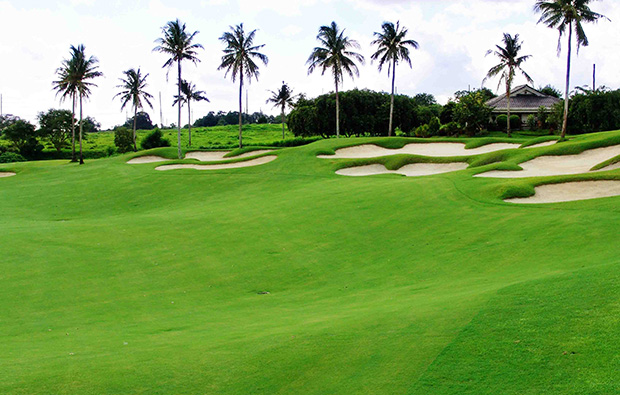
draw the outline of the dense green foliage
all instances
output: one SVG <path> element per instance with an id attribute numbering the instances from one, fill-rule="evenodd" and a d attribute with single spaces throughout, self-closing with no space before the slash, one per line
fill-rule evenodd
<path id="1" fill-rule="evenodd" d="M 134 150 L 134 146 L 133 131 L 125 127 L 118 127 L 114 132 L 114 143 L 119 153 L 125 153 Z"/>
<path id="2" fill-rule="evenodd" d="M 615 130 L 620 128 L 620 90 L 610 91 L 603 91 L 598 90 L 582 93 L 578 93 L 572 96 L 569 102 L 569 111 L 568 134 L 578 134 L 594 132 Z"/>
<path id="3" fill-rule="evenodd" d="M 43 112 L 38 115 L 38 120 L 40 127 L 39 136 L 53 146 L 57 152 L 60 152 L 62 148 L 69 144 L 72 134 L 72 128 L 74 120 L 71 111 L 51 109 L 44 113 Z"/>
<path id="4" fill-rule="evenodd" d="M 151 130 L 156 126 L 152 122 L 150 117 L 148 113 L 144 112 L 138 112 L 135 117 L 136 121 L 136 130 Z M 134 118 L 132 115 L 122 126 L 129 128 L 133 128 L 134 124 Z"/>
<path id="5" fill-rule="evenodd" d="M 41 151 L 43 147 L 38 140 L 38 134 L 34 125 L 26 121 L 19 119 L 3 129 L 3 138 L 9 142 L 12 148 L 19 152 L 22 156 L 31 158 L 36 156 L 37 153 Z"/>
<path id="6" fill-rule="evenodd" d="M 8 151 L 10 152 L 2 152 L 0 155 L 0 163 L 22 162 L 27 160 L 21 155 L 17 153 Z"/>
<path id="7" fill-rule="evenodd" d="M 465 159 L 485 166 L 432 177 L 408 178 L 394 175 L 358 178 L 337 176 L 333 171 L 359 161 L 318 159 L 316 155 L 354 144 L 373 143 L 395 148 L 416 140 L 401 138 L 331 139 L 276 152 L 278 160 L 253 168 L 211 171 L 155 171 L 156 164 L 129 165 L 124 162 L 135 154 L 89 161 L 82 167 L 62 161 L 15 163 L 0 166 L 18 175 L 0 180 L 0 301 L 0 367 L 0 393 L 13 394 L 291 394 L 610 394 L 618 392 L 618 291 L 619 247 L 617 241 L 620 197 L 550 205 L 520 206 L 502 202 L 501 197 L 532 193 L 535 183 L 590 178 L 620 178 L 619 170 L 591 175 L 514 180 L 472 178 L 473 173 L 514 164 L 542 154 L 574 153 L 595 146 L 620 143 L 620 131 L 579 137 L 551 147 L 508 150 Z M 386 162 L 390 167 L 409 162 L 447 159 L 401 155 L 358 162 Z M 458 140 L 473 146 L 511 139 L 486 138 Z M 147 153 L 175 157 L 177 148 L 160 148 Z M 528 142 L 515 134 L 512 142 Z"/>
<path id="8" fill-rule="evenodd" d="M 142 139 L 140 144 L 142 148 L 146 150 L 149 149 L 163 147 L 170 147 L 170 141 L 162 137 L 163 135 L 160 129 L 155 129 L 144 137 L 144 139 Z"/>

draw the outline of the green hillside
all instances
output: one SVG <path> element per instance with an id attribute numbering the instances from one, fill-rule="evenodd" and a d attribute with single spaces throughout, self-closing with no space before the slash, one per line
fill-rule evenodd
<path id="1" fill-rule="evenodd" d="M 416 139 L 331 139 L 275 152 L 279 159 L 261 166 L 217 171 L 178 170 L 162 172 L 153 170 L 160 164 L 125 164 L 134 154 L 89 161 L 83 166 L 60 161 L 1 164 L 0 169 L 18 173 L 0 181 L 0 393 L 15 394 L 608 394 L 619 392 L 620 270 L 620 197 L 557 204 L 521 206 L 502 202 L 502 198 L 532 195 L 535 184 L 582 179 L 620 179 L 620 169 L 591 175 L 509 180 L 471 177 L 482 170 L 515 168 L 520 162 L 545 153 L 577 153 L 585 149 L 620 143 L 620 131 L 581 136 L 555 146 L 500 151 L 468 158 L 426 158 L 411 156 L 356 160 L 315 158 L 343 146 L 371 142 L 394 148 Z M 416 161 L 453 161 L 466 159 L 472 167 L 464 171 L 416 178 L 398 176 L 342 177 L 334 171 L 350 164 L 384 163 L 391 169 Z M 174 158 L 176 147 L 149 152 Z M 503 139 L 465 140 L 471 147 Z"/>

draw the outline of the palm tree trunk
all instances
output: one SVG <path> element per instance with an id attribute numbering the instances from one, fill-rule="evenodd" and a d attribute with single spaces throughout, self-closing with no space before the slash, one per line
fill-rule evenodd
<path id="1" fill-rule="evenodd" d="M 177 138 L 178 154 L 178 158 L 182 160 L 181 143 L 181 104 L 179 99 L 178 104 L 178 123 L 177 127 L 178 131 Z M 181 63 L 179 59 L 178 64 L 178 96 L 180 99 L 181 93 Z"/>
<path id="2" fill-rule="evenodd" d="M 188 133 L 189 137 L 188 146 L 191 147 L 191 114 L 190 101 L 189 96 L 187 101 L 188 109 Z"/>
<path id="3" fill-rule="evenodd" d="M 283 104 L 281 113 L 282 125 L 282 140 L 286 139 L 285 138 L 285 111 L 284 106 Z"/>
<path id="4" fill-rule="evenodd" d="M 81 93 L 80 96 L 80 115 L 79 136 L 79 147 L 80 157 L 79 162 L 80 164 L 84 164 L 83 157 L 82 140 L 83 132 L 83 102 Z"/>
<path id="5" fill-rule="evenodd" d="M 569 25 L 568 48 L 566 77 L 565 98 L 563 120 L 562 130 L 560 140 L 564 140 L 567 130 L 567 126 L 569 106 L 569 98 L 570 78 L 570 74 L 572 43 L 572 21 Z"/>
<path id="6" fill-rule="evenodd" d="M 393 122 L 393 116 L 394 102 L 395 80 L 396 63 L 396 59 L 395 58 L 393 62 L 392 73 L 392 85 L 391 96 L 390 109 L 389 126 L 388 135 L 390 138 L 392 134 Z"/>
<path id="7" fill-rule="evenodd" d="M 133 131 L 133 139 L 134 151 L 137 152 L 136 138 L 136 134 L 137 116 L 137 106 L 134 106 L 134 112 Z"/>
<path id="8" fill-rule="evenodd" d="M 242 148 L 242 100 L 243 78 L 243 70 L 241 66 L 240 71 L 240 78 L 239 99 L 239 148 Z"/>
<path id="9" fill-rule="evenodd" d="M 511 88 L 509 82 L 506 83 L 507 99 L 507 136 L 511 138 L 511 124 L 510 119 L 511 115 L 510 102 L 511 91 L 510 93 Z"/>
<path id="10" fill-rule="evenodd" d="M 75 142 L 75 113 L 76 97 L 74 92 L 72 95 L 72 157 L 71 161 L 76 163 L 77 159 L 76 157 Z"/>
<path id="11" fill-rule="evenodd" d="M 335 88 L 336 92 L 336 136 L 338 139 L 340 134 L 339 132 L 340 128 L 339 121 L 340 120 L 339 113 L 339 96 L 338 85 L 338 81 L 336 80 Z"/>

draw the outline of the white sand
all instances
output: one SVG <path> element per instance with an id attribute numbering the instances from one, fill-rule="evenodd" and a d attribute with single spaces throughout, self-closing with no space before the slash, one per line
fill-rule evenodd
<path id="1" fill-rule="evenodd" d="M 165 158 L 158 156 L 144 156 L 140 157 L 137 157 L 132 159 L 127 162 L 129 164 L 135 164 L 152 163 L 156 162 L 169 161 L 170 159 Z"/>
<path id="2" fill-rule="evenodd" d="M 272 155 L 241 162 L 230 163 L 222 164 L 204 165 L 190 164 L 182 164 L 168 165 L 158 166 L 155 170 L 165 171 L 166 170 L 184 169 L 207 170 L 214 170 L 227 169 L 248 167 L 262 165 L 270 162 L 278 158 L 276 156 Z"/>
<path id="3" fill-rule="evenodd" d="M 551 146 L 557 143 L 557 141 L 553 140 L 555 141 L 550 141 L 536 144 L 525 147 L 524 148 L 524 149 L 533 148 L 537 148 L 542 147 Z"/>
<path id="4" fill-rule="evenodd" d="M 520 171 L 491 171 L 476 175 L 476 177 L 507 178 L 518 178 L 544 176 L 567 175 L 573 174 L 588 173 L 592 167 L 616 156 L 620 155 L 620 145 L 616 145 L 607 147 L 592 149 L 577 155 L 545 156 L 541 156 L 518 165 L 524 169 Z M 614 165 L 601 170 L 611 170 L 618 167 Z"/>
<path id="5" fill-rule="evenodd" d="M 404 154 L 408 154 L 435 157 L 463 156 L 476 155 L 506 149 L 520 148 L 520 144 L 499 143 L 491 144 L 472 149 L 465 149 L 465 144 L 461 143 L 414 143 L 405 145 L 402 149 L 388 149 L 375 145 L 367 144 L 345 148 L 337 150 L 335 155 L 318 155 L 319 158 L 333 159 L 348 158 L 346 159 L 361 158 L 371 158 L 391 155 Z"/>
<path id="6" fill-rule="evenodd" d="M 0 171 L 0 178 L 15 176 L 16 174 L 17 173 L 10 172 L 6 172 Z"/>
<path id="7" fill-rule="evenodd" d="M 455 171 L 466 169 L 469 164 L 462 162 L 457 162 L 453 163 L 418 163 L 406 165 L 395 171 L 388 170 L 383 164 L 374 164 L 370 165 L 345 168 L 338 170 L 336 174 L 348 176 L 364 176 L 382 174 L 399 174 L 411 177 L 418 176 L 422 176 L 445 173 Z"/>
<path id="8" fill-rule="evenodd" d="M 196 159 L 200 161 L 206 162 L 219 161 L 228 159 L 249 157 L 258 155 L 274 151 L 272 150 L 255 150 L 238 155 L 230 157 L 224 157 L 232 151 L 208 151 L 203 152 L 199 151 L 190 152 L 186 154 L 185 159 Z"/>
<path id="9" fill-rule="evenodd" d="M 542 185 L 535 188 L 535 195 L 527 198 L 521 198 L 505 199 L 506 202 L 529 204 L 540 203 L 551 203 L 591 199 L 615 196 L 620 196 L 620 181 L 583 181 L 581 182 L 576 182 Z"/>

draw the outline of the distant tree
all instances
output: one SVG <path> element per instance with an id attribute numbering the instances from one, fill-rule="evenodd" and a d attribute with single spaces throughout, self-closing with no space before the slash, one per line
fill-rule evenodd
<path id="1" fill-rule="evenodd" d="M 21 119 L 6 127 L 3 131 L 3 138 L 9 141 L 12 146 L 22 155 L 26 157 L 32 157 L 42 149 L 38 141 L 38 136 L 34 125 L 27 121 Z"/>
<path id="2" fill-rule="evenodd" d="M 181 83 L 182 79 L 181 72 L 181 61 L 186 60 L 192 61 L 195 64 L 200 61 L 197 56 L 197 49 L 203 49 L 202 44 L 192 43 L 198 31 L 189 34 L 186 30 L 186 25 L 177 19 L 174 21 L 170 21 L 162 28 L 163 38 L 158 38 L 156 41 L 159 45 L 152 50 L 169 55 L 169 59 L 164 63 L 163 67 L 171 68 L 176 61 L 178 72 L 178 92 L 177 96 L 181 96 Z M 177 136 L 178 158 L 182 159 L 181 144 L 181 102 L 178 103 L 178 122 L 177 126 L 178 130 Z"/>
<path id="3" fill-rule="evenodd" d="M 533 83 L 533 81 L 527 73 L 522 68 L 522 64 L 531 57 L 530 55 L 518 56 L 521 50 L 522 44 L 519 40 L 519 34 L 513 36 L 507 33 L 503 33 L 503 46 L 497 45 L 495 50 L 489 50 L 486 55 L 493 54 L 499 59 L 499 63 L 489 70 L 483 82 L 500 74 L 498 89 L 502 82 L 505 82 L 507 103 L 507 136 L 511 137 L 511 128 L 510 121 L 511 111 L 510 104 L 512 84 L 516 73 L 519 70 L 529 83 Z"/>
<path id="4" fill-rule="evenodd" d="M 144 150 L 160 147 L 169 147 L 170 143 L 168 140 L 163 138 L 163 134 L 159 128 L 157 128 L 146 136 L 144 138 L 141 142 L 141 146 Z"/>
<path id="5" fill-rule="evenodd" d="M 439 117 L 442 125 L 443 124 L 444 125 L 449 123 L 455 121 L 454 113 L 455 111 L 456 103 L 451 100 L 443 106 Z"/>
<path id="6" fill-rule="evenodd" d="M 75 119 L 75 110 L 78 91 L 77 70 L 78 48 L 72 46 L 70 47 L 71 55 L 69 59 L 64 59 L 60 67 L 56 70 L 57 80 L 53 81 L 52 85 L 57 95 L 60 95 L 60 101 L 62 102 L 71 97 L 72 105 L 72 138 L 71 142 L 72 148 L 72 163 L 77 161 L 75 145 L 75 128 L 76 124 Z"/>
<path id="7" fill-rule="evenodd" d="M 16 122 L 20 118 L 9 114 L 3 114 L 5 115 L 0 115 L 0 133 L 1 133 L 3 129 Z"/>
<path id="8" fill-rule="evenodd" d="M 181 85 L 181 95 L 175 96 L 174 105 L 179 104 L 187 104 L 188 110 L 188 131 L 189 137 L 188 146 L 192 147 L 191 146 L 191 101 L 205 101 L 209 102 L 209 99 L 205 96 L 205 92 L 197 90 L 196 85 L 185 80 L 182 80 Z"/>
<path id="9" fill-rule="evenodd" d="M 370 43 L 378 47 L 377 51 L 371 56 L 371 60 L 379 60 L 378 70 L 381 71 L 384 65 L 388 64 L 388 76 L 392 74 L 392 81 L 390 103 L 390 110 L 388 136 L 391 136 L 393 128 L 394 97 L 396 66 L 401 61 L 407 62 L 411 69 L 412 65 L 409 53 L 409 46 L 413 49 L 418 49 L 419 45 L 415 40 L 405 40 L 408 30 L 406 27 L 401 28 L 398 20 L 396 26 L 390 22 L 384 22 L 382 25 L 382 32 L 374 32 L 376 39 Z"/>
<path id="10" fill-rule="evenodd" d="M 254 45 L 254 41 L 257 29 L 246 34 L 242 23 L 234 27 L 230 26 L 231 32 L 226 32 L 219 38 L 226 46 L 218 70 L 225 69 L 225 78 L 230 73 L 233 83 L 239 77 L 239 147 L 242 148 L 242 126 L 243 122 L 242 115 L 243 111 L 242 106 L 242 97 L 244 78 L 245 76 L 249 85 L 253 77 L 258 81 L 259 73 L 259 68 L 254 59 L 261 61 L 264 65 L 268 65 L 268 57 L 258 51 L 266 45 Z"/>
<path id="11" fill-rule="evenodd" d="M 98 66 L 98 62 L 97 58 L 93 56 L 87 57 L 85 53 L 85 47 L 81 43 L 77 48 L 72 46 L 71 49 L 73 53 L 71 61 L 70 74 L 72 75 L 71 79 L 76 87 L 75 89 L 79 98 L 80 114 L 79 128 L 80 164 L 84 164 L 82 147 L 83 131 L 83 99 L 90 97 L 92 87 L 98 86 L 89 80 L 96 78 L 104 75 L 99 71 L 97 71 Z"/>
<path id="12" fill-rule="evenodd" d="M 197 127 L 210 127 L 215 126 L 219 123 L 218 122 L 221 117 L 218 115 L 217 117 L 213 111 L 210 111 L 207 115 L 203 117 L 198 119 L 194 122 L 194 126 Z"/>
<path id="13" fill-rule="evenodd" d="M 148 113 L 144 112 L 137 112 L 135 116 L 128 119 L 123 126 L 129 128 L 133 128 L 134 122 L 137 130 L 151 130 L 155 128 L 155 126 L 152 121 Z"/>
<path id="14" fill-rule="evenodd" d="M 282 134 L 283 141 L 285 137 L 285 125 L 286 121 L 285 114 L 285 110 L 287 106 L 292 108 L 294 105 L 294 101 L 295 97 L 293 94 L 293 92 L 283 80 L 282 87 L 277 91 L 270 91 L 272 95 L 265 103 L 274 103 L 274 107 L 278 106 L 281 110 Z"/>
<path id="15" fill-rule="evenodd" d="M 83 130 L 84 136 L 82 137 L 86 140 L 89 133 L 96 133 L 101 131 L 101 124 L 94 118 L 90 116 L 88 116 L 83 119 L 82 124 L 83 122 Z"/>
<path id="16" fill-rule="evenodd" d="M 419 93 L 421 94 L 416 94 L 413 99 L 415 103 L 419 106 L 427 106 L 436 105 L 437 103 L 436 99 L 435 98 L 432 94 L 424 93 Z"/>
<path id="17" fill-rule="evenodd" d="M 469 94 L 462 96 L 458 99 L 455 109 L 455 117 L 458 123 L 464 128 L 468 135 L 472 136 L 483 130 L 484 126 L 488 121 L 492 111 L 490 107 L 486 105 L 486 99 L 485 94 L 481 91 L 474 91 Z"/>
<path id="18" fill-rule="evenodd" d="M 558 55 L 560 54 L 561 46 L 561 39 L 568 29 L 568 40 L 566 80 L 563 121 L 562 124 L 561 140 L 565 137 L 567 129 L 569 105 L 570 77 L 570 73 L 573 31 L 576 33 L 577 53 L 581 46 L 588 46 L 589 42 L 582 25 L 582 22 L 597 22 L 600 18 L 609 19 L 603 15 L 592 11 L 589 6 L 590 0 L 537 0 L 533 10 L 541 15 L 538 23 L 544 23 L 548 28 L 558 29 L 559 34 L 558 43 Z"/>
<path id="19" fill-rule="evenodd" d="M 51 109 L 46 112 L 39 113 L 38 120 L 40 127 L 39 135 L 46 140 L 59 152 L 68 143 L 73 127 L 73 114 L 67 110 L 61 110 Z"/>
<path id="20" fill-rule="evenodd" d="M 336 137 L 340 137 L 340 118 L 339 85 L 343 80 L 343 74 L 346 73 L 352 78 L 359 75 L 359 71 L 355 61 L 364 64 L 364 58 L 361 54 L 351 51 L 350 48 L 359 49 L 360 47 L 357 41 L 351 39 L 344 35 L 345 30 L 340 31 L 336 23 L 332 22 L 330 26 L 321 26 L 318 33 L 317 38 L 321 46 L 315 47 L 307 61 L 309 65 L 308 74 L 311 74 L 315 69 L 320 68 L 322 76 L 330 68 L 335 82 L 336 104 Z"/>
<path id="21" fill-rule="evenodd" d="M 131 130 L 125 127 L 118 127 L 114 132 L 114 142 L 117 149 L 119 153 L 125 153 L 133 150 L 133 135 Z"/>
<path id="22" fill-rule="evenodd" d="M 136 126 L 138 109 L 144 109 L 143 102 L 145 102 L 150 108 L 154 108 L 149 100 L 154 97 L 145 90 L 147 86 L 146 79 L 150 74 L 142 75 L 140 68 L 136 70 L 132 68 L 123 72 L 126 78 L 120 78 L 121 84 L 116 86 L 122 90 L 116 94 L 113 98 L 120 97 L 121 103 L 121 110 L 123 110 L 130 101 L 134 110 L 133 127 L 133 141 L 134 151 L 137 151 L 136 138 Z"/>
<path id="23" fill-rule="evenodd" d="M 544 94 L 550 96 L 556 97 L 557 98 L 561 98 L 561 92 L 550 84 L 549 84 L 544 87 L 539 87 L 539 91 Z"/>

